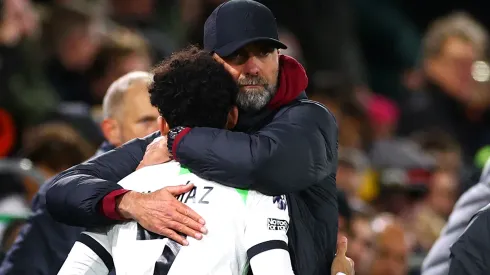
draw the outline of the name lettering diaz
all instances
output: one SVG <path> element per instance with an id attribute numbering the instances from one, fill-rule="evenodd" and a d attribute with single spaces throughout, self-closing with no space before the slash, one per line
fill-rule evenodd
<path id="1" fill-rule="evenodd" d="M 209 204 L 209 200 L 208 202 L 207 197 L 211 192 L 215 188 L 211 186 L 204 186 L 203 188 L 199 188 L 199 192 L 197 188 L 198 187 L 195 187 L 187 193 L 182 194 L 176 197 L 178 200 L 184 203 L 188 203 Z M 191 184 L 189 180 L 186 184 Z"/>
<path id="2" fill-rule="evenodd" d="M 209 202 L 207 199 L 208 195 L 213 191 L 214 187 L 210 186 L 203 186 L 205 187 L 199 189 L 201 189 L 201 191 L 197 192 L 197 187 L 194 187 L 193 189 L 186 193 L 176 196 L 176 198 L 180 201 L 184 203 L 188 203 L 209 204 Z M 150 193 L 153 191 L 146 191 L 148 192 L 143 192 L 146 193 Z M 191 184 L 189 180 L 186 184 Z"/>

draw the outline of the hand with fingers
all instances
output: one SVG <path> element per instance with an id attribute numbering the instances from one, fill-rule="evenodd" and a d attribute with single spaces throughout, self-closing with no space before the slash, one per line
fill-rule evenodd
<path id="1" fill-rule="evenodd" d="M 188 192 L 195 186 L 191 184 L 186 185 L 167 187 L 151 193 L 145 194 L 131 191 L 121 196 L 117 203 L 117 209 L 123 218 L 131 219 L 137 221 L 141 226 L 150 231 L 167 237 L 183 245 L 188 245 L 186 238 L 177 233 L 181 233 L 185 235 L 199 240 L 207 231 L 204 220 L 195 212 L 190 208 L 176 199 L 177 195 Z"/>
<path id="2" fill-rule="evenodd" d="M 165 135 L 154 140 L 152 143 L 148 145 L 143 159 L 140 163 L 136 170 L 140 169 L 144 167 L 163 163 L 167 162 L 171 160 L 171 155 L 168 151 L 167 144 L 167 139 Z"/>
<path id="3" fill-rule="evenodd" d="M 353 260 L 349 258 L 346 256 L 347 248 L 347 239 L 346 237 L 342 237 L 338 239 L 337 246 L 337 252 L 332 264 L 331 270 L 331 274 L 334 275 L 354 275 L 355 273 L 354 264 Z"/>

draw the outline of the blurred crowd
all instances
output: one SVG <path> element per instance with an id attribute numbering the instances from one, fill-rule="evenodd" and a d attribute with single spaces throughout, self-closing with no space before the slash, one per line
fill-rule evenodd
<path id="1" fill-rule="evenodd" d="M 261 1 L 274 11 L 281 29 L 280 38 L 289 48 L 281 53 L 292 56 L 306 66 L 310 81 L 307 92 L 311 98 L 325 104 L 335 116 L 340 130 L 337 181 L 339 191 L 339 233 L 349 238 L 348 256 L 355 261 L 357 275 L 419 274 L 422 261 L 440 233 L 459 195 L 477 182 L 484 164 L 490 155 L 490 67 L 487 61 L 488 31 L 468 13 L 454 12 L 433 20 L 423 32 L 418 31 L 400 9 L 380 1 L 323 1 L 286 1 Z M 91 157 L 104 138 L 99 126 L 103 116 L 101 106 L 105 93 L 113 81 L 131 71 L 148 71 L 160 60 L 190 43 L 200 44 L 204 19 L 222 0 L 44 0 L 2 0 L 0 15 L 0 228 L 2 252 L 8 250 L 29 211 L 32 198 L 44 180 Z"/>

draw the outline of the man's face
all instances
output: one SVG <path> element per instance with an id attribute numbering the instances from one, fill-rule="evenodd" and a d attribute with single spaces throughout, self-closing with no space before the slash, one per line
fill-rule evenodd
<path id="1" fill-rule="evenodd" d="M 135 138 L 141 138 L 150 134 L 158 130 L 157 117 L 158 119 L 159 114 L 157 109 L 151 105 L 148 93 L 148 85 L 142 81 L 135 81 L 130 86 L 126 92 L 121 112 L 121 116 L 118 120 L 121 144 L 114 144 L 116 145 L 120 145 Z"/>
<path id="2" fill-rule="evenodd" d="M 471 72 L 473 63 L 477 58 L 477 53 L 475 48 L 472 43 L 461 38 L 457 37 L 449 37 L 442 46 L 441 51 L 438 55 L 429 60 L 429 68 L 432 72 L 432 78 L 444 88 L 450 91 L 462 93 L 466 91 L 472 82 L 472 77 Z"/>
<path id="3" fill-rule="evenodd" d="M 457 180 L 454 174 L 445 172 L 438 172 L 432 176 L 428 197 L 430 206 L 436 213 L 445 217 L 449 217 L 457 198 Z"/>
<path id="4" fill-rule="evenodd" d="M 403 230 L 399 225 L 395 228 L 391 227 L 381 232 L 376 241 L 376 251 L 374 257 L 373 265 L 371 271 L 371 275 L 403 275 L 407 274 L 408 266 L 408 248 L 405 240 L 405 236 Z"/>
<path id="5" fill-rule="evenodd" d="M 279 57 L 277 49 L 274 48 L 267 44 L 261 43 L 252 43 L 240 49 L 223 59 L 229 66 L 226 67 L 236 80 L 240 88 L 240 92 L 237 98 L 237 106 L 244 110 L 259 110 L 266 106 L 275 94 L 277 89 L 278 74 L 279 68 Z"/>

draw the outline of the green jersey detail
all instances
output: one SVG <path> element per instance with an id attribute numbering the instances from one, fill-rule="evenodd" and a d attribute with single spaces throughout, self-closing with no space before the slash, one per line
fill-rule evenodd
<path id="1" fill-rule="evenodd" d="M 189 171 L 190 170 L 186 168 L 181 166 L 180 168 L 179 175 L 182 175 L 192 173 Z"/>
<path id="2" fill-rule="evenodd" d="M 0 214 L 0 223 L 8 223 L 14 220 L 21 219 L 27 219 L 28 217 L 28 215 L 16 215 L 4 214 Z"/>
<path id="3" fill-rule="evenodd" d="M 236 189 L 236 190 L 240 195 L 242 198 L 244 202 L 245 203 L 246 203 L 248 195 L 249 190 L 240 189 Z"/>

